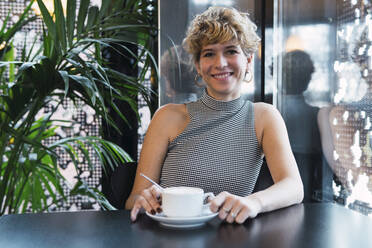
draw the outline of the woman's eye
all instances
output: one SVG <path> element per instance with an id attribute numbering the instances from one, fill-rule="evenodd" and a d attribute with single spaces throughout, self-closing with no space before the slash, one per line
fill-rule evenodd
<path id="1" fill-rule="evenodd" d="M 214 54 L 209 52 L 208 53 L 204 53 L 203 57 L 210 57 Z"/>
<path id="2" fill-rule="evenodd" d="M 232 55 L 236 54 L 239 52 L 235 50 L 229 50 L 228 49 L 227 54 Z"/>

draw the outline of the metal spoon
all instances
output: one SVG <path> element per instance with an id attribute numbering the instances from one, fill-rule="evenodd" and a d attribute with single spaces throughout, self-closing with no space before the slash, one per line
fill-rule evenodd
<path id="1" fill-rule="evenodd" d="M 162 187 L 151 179 L 142 173 L 139 174 L 142 176 L 153 184 L 157 187 L 162 191 L 164 191 L 164 188 Z"/>

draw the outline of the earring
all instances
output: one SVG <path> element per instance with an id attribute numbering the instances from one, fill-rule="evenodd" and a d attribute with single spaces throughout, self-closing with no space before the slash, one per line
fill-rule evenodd
<path id="1" fill-rule="evenodd" d="M 251 70 L 247 70 L 245 76 L 245 81 L 249 82 L 248 83 L 252 81 L 253 77 L 253 72 L 252 74 Z M 247 78 L 247 74 L 251 75 L 250 76 L 248 81 L 246 78 Z"/>
<path id="2" fill-rule="evenodd" d="M 199 78 L 201 78 L 201 77 L 197 72 L 194 79 L 194 83 L 199 87 L 203 87 L 203 85 L 199 83 Z"/>

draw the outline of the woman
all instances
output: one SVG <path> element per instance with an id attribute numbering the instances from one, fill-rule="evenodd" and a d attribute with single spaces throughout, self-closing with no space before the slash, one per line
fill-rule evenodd
<path id="1" fill-rule="evenodd" d="M 240 98 L 240 88 L 251 65 L 252 56 L 260 41 L 255 32 L 256 26 L 249 20 L 248 15 L 231 8 L 212 7 L 194 19 L 190 26 L 184 41 L 185 49 L 191 54 L 198 74 L 207 85 L 203 96 L 198 101 L 185 104 L 169 104 L 159 109 L 154 116 L 148 129 L 141 153 L 133 189 L 126 203 L 126 209 L 132 209 L 131 218 L 134 222 L 141 209 L 154 213 L 161 212 L 160 191 L 138 175 L 142 172 L 165 187 L 174 186 L 190 186 L 203 188 L 205 192 L 213 192 L 217 196 L 211 200 L 211 212 L 219 212 L 219 218 L 228 222 L 242 223 L 248 218 L 253 218 L 258 214 L 301 202 L 303 198 L 303 188 L 295 160 L 292 154 L 285 125 L 278 111 L 270 105 L 262 103 L 253 103 Z M 252 194 L 262 163 L 263 155 L 265 155 L 274 185 L 264 190 Z"/>

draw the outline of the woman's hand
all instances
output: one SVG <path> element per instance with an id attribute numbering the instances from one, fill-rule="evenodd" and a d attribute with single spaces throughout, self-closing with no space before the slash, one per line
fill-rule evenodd
<path id="1" fill-rule="evenodd" d="M 221 220 L 225 220 L 230 223 L 236 222 L 240 224 L 245 222 L 246 218 L 253 218 L 257 216 L 261 209 L 261 205 L 259 201 L 256 197 L 252 195 L 244 197 L 237 196 L 227 192 L 222 192 L 216 196 L 211 202 L 210 208 L 212 212 L 219 212 L 219 217 Z"/>
<path id="2" fill-rule="evenodd" d="M 144 190 L 140 194 L 135 197 L 135 201 L 133 207 L 131 211 L 131 221 L 135 221 L 139 212 L 143 209 L 148 212 L 154 215 L 154 214 L 162 212 L 161 205 L 161 191 L 154 185 Z"/>

